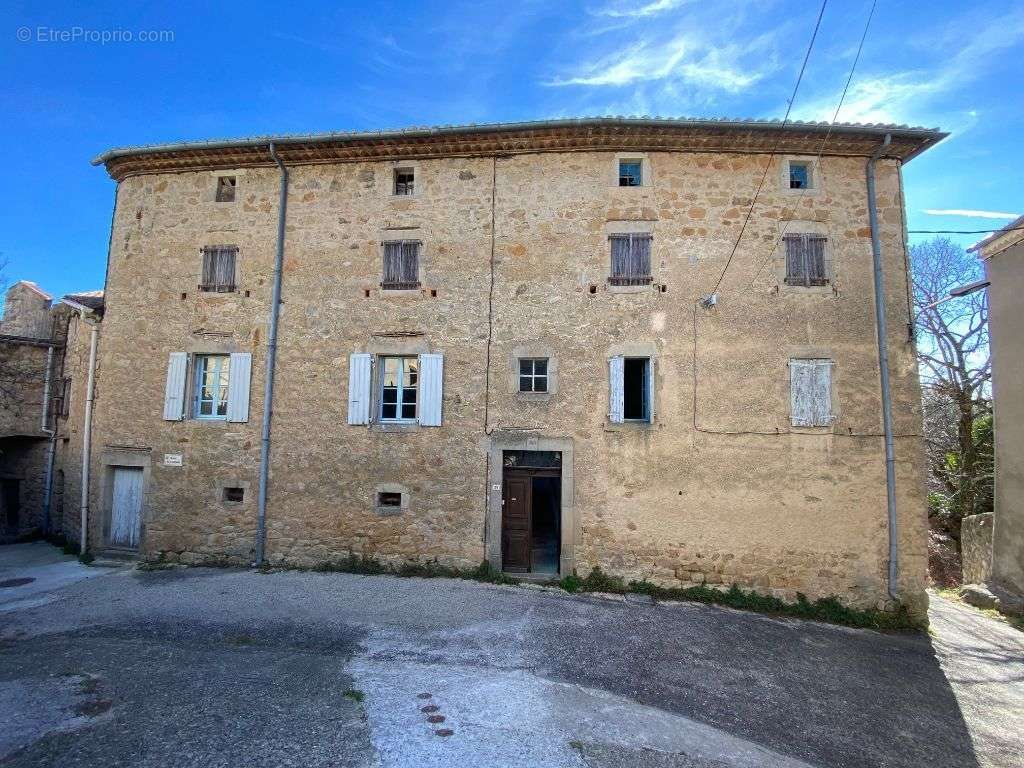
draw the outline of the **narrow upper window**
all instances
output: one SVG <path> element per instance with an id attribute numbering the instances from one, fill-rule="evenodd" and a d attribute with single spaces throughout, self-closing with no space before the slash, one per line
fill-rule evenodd
<path id="1" fill-rule="evenodd" d="M 198 355 L 196 359 L 194 381 L 195 385 L 193 414 L 196 419 L 222 419 L 227 417 L 230 367 L 230 355 Z"/>
<path id="2" fill-rule="evenodd" d="M 413 168 L 397 168 L 394 172 L 394 195 L 409 196 L 414 195 L 415 187 L 415 173 Z"/>
<path id="3" fill-rule="evenodd" d="M 236 183 L 236 177 L 232 176 L 220 176 L 217 180 L 216 196 L 215 198 L 216 202 L 233 202 L 235 199 Z"/>
<path id="4" fill-rule="evenodd" d="M 611 253 L 611 268 L 609 282 L 614 285 L 642 285 L 652 282 L 650 257 L 652 236 L 646 232 L 610 235 Z"/>
<path id="5" fill-rule="evenodd" d="M 418 358 L 414 357 L 381 357 L 381 376 L 380 419 L 384 422 L 413 422 L 417 419 Z"/>
<path id="6" fill-rule="evenodd" d="M 642 186 L 642 160 L 638 159 L 619 160 L 619 186 L 623 187 Z"/>
<path id="7" fill-rule="evenodd" d="M 241 487 L 224 487 L 222 498 L 224 502 L 231 503 L 240 503 L 244 502 L 245 489 Z"/>
<path id="8" fill-rule="evenodd" d="M 70 403 L 72 391 L 72 377 L 64 377 L 62 384 L 62 392 L 60 397 L 59 408 L 58 412 L 61 418 L 68 419 L 70 411 Z"/>
<path id="9" fill-rule="evenodd" d="M 519 392 L 533 392 L 546 393 L 548 389 L 548 358 L 525 358 L 519 360 Z"/>
<path id="10" fill-rule="evenodd" d="M 623 362 L 623 419 L 627 421 L 650 422 L 650 358 L 625 358 Z"/>
<path id="11" fill-rule="evenodd" d="M 402 494 L 399 492 L 388 492 L 382 491 L 377 493 L 377 506 L 382 507 L 388 507 L 399 508 L 401 505 L 401 498 Z"/>
<path id="12" fill-rule="evenodd" d="M 811 164 L 807 162 L 789 161 L 789 189 L 808 189 L 812 187 L 812 179 Z"/>
<path id="13" fill-rule="evenodd" d="M 831 377 L 832 359 L 791 359 L 789 364 L 791 380 L 791 417 L 793 426 L 829 426 L 833 419 L 831 397 Z"/>
<path id="14" fill-rule="evenodd" d="M 385 289 L 414 289 L 419 287 L 419 258 L 420 242 L 408 240 L 384 242 L 383 247 L 383 278 L 380 286 Z"/>
<path id="15" fill-rule="evenodd" d="M 234 246 L 209 246 L 202 249 L 203 257 L 202 277 L 199 289 L 203 291 L 218 292 L 232 292 L 235 288 L 235 267 L 238 248 Z"/>
<path id="16" fill-rule="evenodd" d="M 829 281 L 825 269 L 825 249 L 826 237 L 818 234 L 787 234 L 784 239 L 786 248 L 786 283 L 791 285 L 814 286 L 827 285 Z"/>

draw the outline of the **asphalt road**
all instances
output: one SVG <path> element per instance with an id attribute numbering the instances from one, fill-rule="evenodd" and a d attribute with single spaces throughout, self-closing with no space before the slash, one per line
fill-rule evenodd
<path id="1" fill-rule="evenodd" d="M 1019 766 L 1024 744 L 1024 635 L 963 606 L 935 598 L 931 634 L 887 635 L 685 603 L 663 604 L 452 581 L 287 572 L 263 574 L 236 569 L 98 570 L 64 562 L 62 577 L 47 590 L 34 583 L 0 588 L 0 766 L 517 766 L 720 768 L 738 766 L 927 766 L 932 767 Z M 34 554 L 18 547 L 0 547 L 0 582 L 35 574 Z"/>

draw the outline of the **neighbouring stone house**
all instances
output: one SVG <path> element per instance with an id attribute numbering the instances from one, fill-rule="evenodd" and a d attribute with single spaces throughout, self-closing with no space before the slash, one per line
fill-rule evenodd
<path id="1" fill-rule="evenodd" d="M 29 281 L 18 281 L 7 290 L 0 327 L 0 517 L 0 540 L 7 542 L 42 533 L 60 534 L 71 540 L 78 541 L 85 394 L 89 351 L 89 322 L 98 322 L 103 310 L 102 291 L 69 294 L 54 306 L 51 296 Z"/>
<path id="2" fill-rule="evenodd" d="M 485 560 L 510 572 L 549 576 L 593 569 L 676 585 L 732 583 L 785 597 L 837 595 L 849 605 L 887 604 L 888 529 L 865 161 L 889 137 L 876 170 L 894 408 L 900 599 L 917 611 L 926 603 L 926 527 L 919 391 L 911 326 L 901 165 L 943 137 L 937 130 L 888 126 L 604 118 L 274 138 L 277 156 L 288 171 L 280 314 L 266 509 L 266 561 L 309 566 L 359 553 L 397 564 L 408 559 L 471 567 Z M 94 428 L 90 532 L 93 547 L 130 546 L 149 559 L 254 561 L 265 371 L 278 225 L 280 175 L 266 138 L 111 150 L 97 159 L 117 182 Z"/>
<path id="3" fill-rule="evenodd" d="M 970 559 L 971 577 L 977 581 L 989 581 L 1008 606 L 1015 605 L 1018 612 L 1024 610 L 1024 383 L 1024 315 L 1021 310 L 1024 291 L 1024 215 L 971 248 L 984 262 L 988 287 L 990 342 L 991 347 L 995 453 L 994 510 L 989 521 L 980 516 L 968 522 L 980 543 L 969 556 L 964 552 L 965 572 Z"/>

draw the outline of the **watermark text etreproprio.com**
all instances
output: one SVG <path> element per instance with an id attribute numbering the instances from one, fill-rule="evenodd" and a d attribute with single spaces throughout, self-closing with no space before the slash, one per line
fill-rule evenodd
<path id="1" fill-rule="evenodd" d="M 164 43 L 175 42 L 174 30 L 133 30 L 117 28 L 97 29 L 79 26 L 61 27 L 39 26 L 32 27 L 22 26 L 17 29 L 16 37 L 19 42 L 56 43 L 86 43 L 103 45 L 121 43 Z"/>

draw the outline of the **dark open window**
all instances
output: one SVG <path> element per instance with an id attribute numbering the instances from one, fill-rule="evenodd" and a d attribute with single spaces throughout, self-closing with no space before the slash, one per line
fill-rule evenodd
<path id="1" fill-rule="evenodd" d="M 628 421 L 650 421 L 650 358 L 626 358 L 623 362 L 623 418 Z"/>
<path id="2" fill-rule="evenodd" d="M 204 247 L 202 251 L 203 256 L 202 275 L 199 290 L 213 292 L 232 292 L 235 288 L 235 274 L 236 258 L 238 250 L 236 246 L 221 245 Z"/>
<path id="3" fill-rule="evenodd" d="M 647 233 L 628 233 L 610 235 L 611 255 L 611 267 L 609 281 L 611 285 L 642 285 L 652 282 L 651 267 L 651 248 L 652 236 Z"/>
<path id="4" fill-rule="evenodd" d="M 242 503 L 244 500 L 244 488 L 240 487 L 225 487 L 223 490 L 223 499 L 225 502 L 236 503 Z"/>
<path id="5" fill-rule="evenodd" d="M 642 186 L 642 161 L 638 159 L 634 160 L 621 160 L 619 163 L 619 186 Z"/>
<path id="6" fill-rule="evenodd" d="M 415 190 L 415 176 L 414 169 L 410 168 L 400 168 L 394 170 L 394 194 L 404 196 L 413 195 Z"/>
<path id="7" fill-rule="evenodd" d="M 786 283 L 791 285 L 814 286 L 826 285 L 829 281 L 825 269 L 825 236 L 816 234 L 787 234 L 784 239 L 786 248 Z"/>
<path id="8" fill-rule="evenodd" d="M 382 288 L 395 290 L 406 289 L 414 289 L 420 287 L 419 276 L 419 258 L 420 242 L 408 240 L 384 242 Z"/>
<path id="9" fill-rule="evenodd" d="M 216 202 L 232 202 L 235 200 L 236 180 L 235 176 L 222 176 L 217 178 L 216 198 Z"/>
<path id="10" fill-rule="evenodd" d="M 377 505 L 381 507 L 391 507 L 396 508 L 401 506 L 401 492 L 378 492 L 377 497 Z"/>

